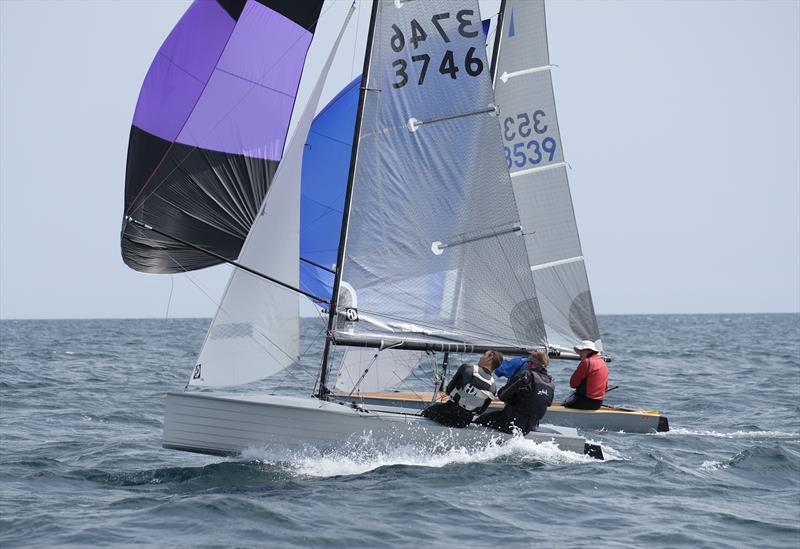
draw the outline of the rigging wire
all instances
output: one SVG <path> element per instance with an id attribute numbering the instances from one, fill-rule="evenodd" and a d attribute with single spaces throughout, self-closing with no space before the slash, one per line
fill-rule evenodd
<path id="1" fill-rule="evenodd" d="M 388 347 L 381 348 L 376 352 L 356 383 L 353 388 L 348 395 L 348 398 L 352 396 L 353 392 L 357 391 L 362 381 L 364 380 L 370 369 L 377 360 L 380 352 L 391 349 L 401 344 L 399 343 Z"/>
<path id="2" fill-rule="evenodd" d="M 297 361 L 292 363 L 282 371 L 285 375 L 275 388 L 276 391 L 285 387 L 285 382 L 288 381 L 287 375 L 299 385 L 302 377 L 312 377 L 311 373 L 297 368 L 296 366 L 302 366 L 302 360 L 307 356 L 309 352 L 319 341 L 324 332 L 326 327 L 321 313 L 317 307 L 314 307 L 320 319 L 323 323 L 321 327 L 313 337 L 311 341 L 302 352 L 299 353 Z"/>
<path id="3" fill-rule="evenodd" d="M 167 255 L 186 276 L 194 286 L 204 294 L 213 304 L 217 306 L 218 310 L 214 320 L 216 319 L 220 311 L 232 318 L 232 315 L 216 300 L 190 275 L 190 271 L 185 268 L 173 255 L 167 252 Z M 257 327 L 253 326 L 254 332 L 262 337 L 274 347 L 293 362 L 297 360 L 283 349 L 266 334 L 261 331 Z M 275 361 L 280 362 L 271 351 L 252 335 L 249 335 L 250 339 Z M 156 241 L 151 238 L 142 230 L 140 236 L 154 242 Z M 208 329 L 210 334 L 211 328 Z M 212 327 L 214 322 L 212 319 Z"/>
<path id="4" fill-rule="evenodd" d="M 354 4 L 358 4 L 356 6 L 357 13 L 356 14 L 356 31 L 354 36 L 353 47 L 353 51 L 351 65 L 351 80 L 354 73 L 355 62 L 358 40 L 358 32 L 361 14 L 362 12 L 358 9 L 360 5 L 354 0 Z"/>
<path id="5" fill-rule="evenodd" d="M 167 303 L 165 314 L 165 319 L 166 321 L 169 317 L 169 313 L 174 287 L 174 275 L 170 274 L 170 290 Z"/>

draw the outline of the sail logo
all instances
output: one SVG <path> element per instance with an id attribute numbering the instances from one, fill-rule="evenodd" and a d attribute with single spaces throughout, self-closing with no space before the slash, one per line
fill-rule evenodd
<path id="1" fill-rule="evenodd" d="M 345 316 L 347 320 L 352 322 L 360 320 L 359 319 L 357 309 L 353 308 L 346 308 L 345 311 Z"/>
<path id="2" fill-rule="evenodd" d="M 201 364 L 198 363 L 194 368 L 192 376 L 192 379 L 200 379 L 201 375 Z"/>

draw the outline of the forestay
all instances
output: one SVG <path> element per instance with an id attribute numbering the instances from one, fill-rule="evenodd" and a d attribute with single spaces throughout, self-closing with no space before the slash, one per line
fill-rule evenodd
<path id="1" fill-rule="evenodd" d="M 545 333 L 517 209 L 503 153 L 477 1 L 407 1 L 379 0 L 357 151 L 338 302 L 337 340 L 350 342 L 370 338 L 437 343 L 448 342 L 525 347 L 544 347 Z"/>
<path id="2" fill-rule="evenodd" d="M 543 0 L 505 0 L 502 28 L 498 35 L 498 48 L 495 73 L 495 93 L 499 109 L 506 166 L 510 171 L 520 218 L 526 235 L 525 240 L 549 343 L 569 348 L 578 340 L 587 339 L 599 342 L 599 335 L 572 204 L 556 114 L 550 69 Z"/>
<path id="3" fill-rule="evenodd" d="M 265 281 L 243 270 L 234 269 L 190 380 L 190 385 L 223 386 L 242 384 L 264 378 L 291 365 L 298 359 L 299 333 L 299 308 L 301 296 L 296 292 Z M 351 8 L 296 127 L 265 201 L 242 248 L 239 263 L 296 288 L 299 284 L 299 219 L 301 167 L 306 138 L 318 105 L 327 74 L 346 27 L 355 8 Z"/>

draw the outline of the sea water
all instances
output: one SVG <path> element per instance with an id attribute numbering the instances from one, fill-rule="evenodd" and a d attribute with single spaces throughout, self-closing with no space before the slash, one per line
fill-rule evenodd
<path id="1" fill-rule="evenodd" d="M 610 404 L 656 408 L 669 416 L 671 432 L 646 434 L 588 431 L 584 436 L 605 446 L 606 462 L 523 440 L 468 451 L 460 448 L 429 455 L 404 447 L 345 450 L 329 455 L 290 453 L 274 448 L 253 448 L 234 458 L 221 458 L 161 449 L 165 392 L 184 387 L 209 323 L 207 319 L 3 321 L 0 372 L 0 547 L 64 546 L 253 547 L 261 546 L 380 547 L 526 546 L 547 547 L 800 547 L 800 314 L 779 315 L 604 316 L 599 319 L 604 341 L 612 356 Z M 312 323 L 306 327 L 303 347 L 309 350 L 303 363 L 278 381 L 301 394 L 311 392 L 314 368 L 319 362 L 319 329 Z M 556 361 L 549 368 L 557 381 L 557 397 L 564 397 L 574 362 Z M 425 383 L 423 372 L 408 383 Z"/>

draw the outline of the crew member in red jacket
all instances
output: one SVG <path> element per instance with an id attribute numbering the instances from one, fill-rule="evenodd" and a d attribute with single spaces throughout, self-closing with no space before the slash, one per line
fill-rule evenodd
<path id="1" fill-rule="evenodd" d="M 600 355 L 599 350 L 593 341 L 584 340 L 574 347 L 575 352 L 579 354 L 581 361 L 570 379 L 570 387 L 576 390 L 562 403 L 563 407 L 591 410 L 595 410 L 601 407 L 608 384 L 608 368 L 606 363 Z"/>

